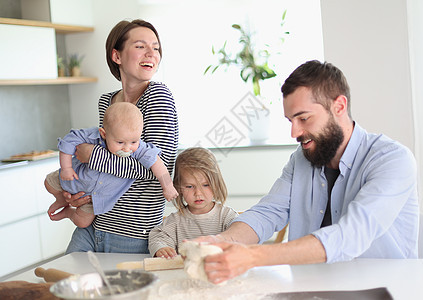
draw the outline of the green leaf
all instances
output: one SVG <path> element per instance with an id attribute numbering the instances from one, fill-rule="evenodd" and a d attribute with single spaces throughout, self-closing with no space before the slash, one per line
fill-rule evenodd
<path id="1" fill-rule="evenodd" d="M 213 65 L 209 65 L 205 70 L 203 74 L 204 76 L 212 66 Z"/>
<path id="2" fill-rule="evenodd" d="M 241 30 L 241 26 L 237 24 L 233 24 L 232 26 L 234 29 Z"/>
<path id="3" fill-rule="evenodd" d="M 284 21 L 286 16 L 287 10 L 285 10 L 282 15 L 282 21 Z"/>

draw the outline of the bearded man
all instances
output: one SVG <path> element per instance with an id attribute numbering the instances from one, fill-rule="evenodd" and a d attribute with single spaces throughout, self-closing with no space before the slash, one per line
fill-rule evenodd
<path id="1" fill-rule="evenodd" d="M 351 114 L 351 98 L 348 84 L 342 72 L 332 64 L 310 61 L 297 68 L 286 80 L 282 88 L 285 117 L 292 123 L 291 135 L 301 144 L 291 156 L 280 177 L 276 181 L 268 194 L 257 204 L 236 218 L 228 230 L 217 236 L 202 237 L 196 240 L 212 242 L 223 249 L 223 253 L 206 257 L 205 270 L 211 282 L 219 283 L 241 274 L 255 266 L 287 264 L 330 263 L 360 258 L 417 258 L 418 224 L 417 169 L 415 159 L 409 149 L 384 135 L 368 133 L 353 120 Z M 288 243 L 260 245 L 283 227 L 289 223 Z"/>

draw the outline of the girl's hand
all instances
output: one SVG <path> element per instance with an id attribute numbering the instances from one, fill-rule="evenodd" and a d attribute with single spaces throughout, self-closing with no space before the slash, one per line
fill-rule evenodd
<path id="1" fill-rule="evenodd" d="M 68 192 L 64 191 L 63 194 L 64 197 L 67 203 L 69 203 L 70 206 L 75 207 L 79 207 L 83 205 L 91 202 L 91 197 L 90 195 L 84 196 L 85 194 L 84 192 L 80 192 L 76 194 L 73 195 Z"/>
<path id="2" fill-rule="evenodd" d="M 169 259 L 174 257 L 178 255 L 177 254 L 176 250 L 170 247 L 164 247 L 160 249 L 155 253 L 155 257 L 160 257 L 167 258 Z"/>

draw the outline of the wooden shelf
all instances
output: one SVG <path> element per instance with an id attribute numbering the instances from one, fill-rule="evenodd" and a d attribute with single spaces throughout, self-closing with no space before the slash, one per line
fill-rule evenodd
<path id="1" fill-rule="evenodd" d="M 60 24 L 50 23 L 51 22 L 37 21 L 20 19 L 4 18 L 0 18 L 0 24 L 16 25 L 29 26 L 41 27 L 54 28 L 56 32 L 57 33 L 64 34 L 84 32 L 93 32 L 94 28 L 92 27 L 80 26 Z"/>
<path id="2" fill-rule="evenodd" d="M 88 83 L 97 82 L 98 79 L 95 77 L 59 77 L 55 79 L 27 79 L 5 80 L 0 80 L 0 86 L 25 85 L 52 85 L 71 84 L 75 84 Z"/>
<path id="3" fill-rule="evenodd" d="M 95 28 L 91 27 L 60 24 L 48 22 L 31 20 L 20 19 L 6 18 L 0 18 L 0 24 L 12 25 L 29 26 L 38 27 L 53 28 L 56 33 L 63 34 L 75 33 L 88 32 L 93 32 Z M 28 85 L 52 85 L 73 84 L 77 84 L 97 82 L 98 79 L 94 77 L 59 77 L 52 79 L 10 79 L 0 80 L 0 86 Z"/>

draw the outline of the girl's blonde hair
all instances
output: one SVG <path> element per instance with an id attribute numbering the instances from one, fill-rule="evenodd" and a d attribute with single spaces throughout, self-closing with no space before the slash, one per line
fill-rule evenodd
<path id="1" fill-rule="evenodd" d="M 174 185 L 180 195 L 174 201 L 174 205 L 182 214 L 185 207 L 182 194 L 182 177 L 181 173 L 184 171 L 193 172 L 201 172 L 208 181 L 211 187 L 215 201 L 224 204 L 227 197 L 227 189 L 216 159 L 212 152 L 206 148 L 198 147 L 193 147 L 185 150 L 178 155 L 175 162 Z"/>

